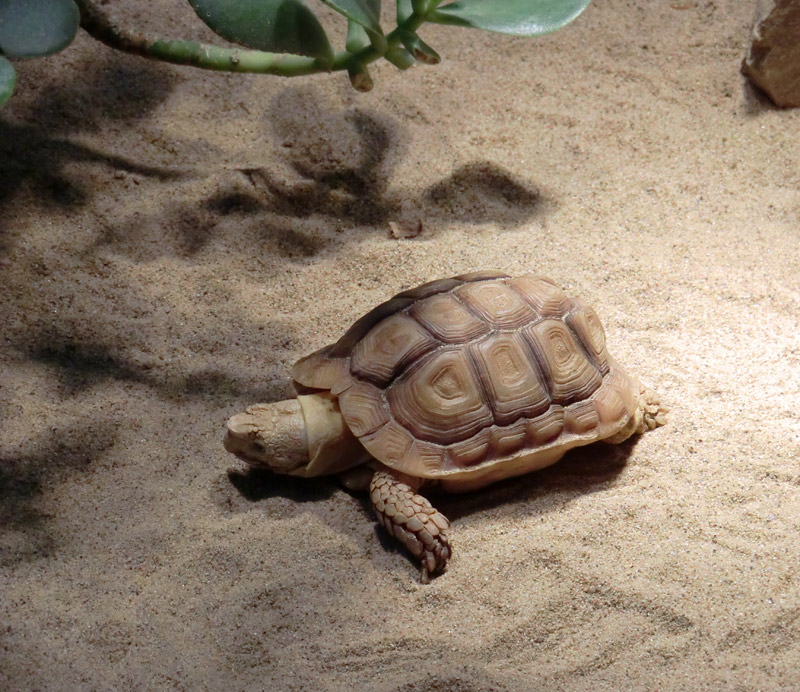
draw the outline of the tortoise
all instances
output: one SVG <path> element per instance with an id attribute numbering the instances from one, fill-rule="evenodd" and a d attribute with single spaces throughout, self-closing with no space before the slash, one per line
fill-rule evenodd
<path id="1" fill-rule="evenodd" d="M 448 521 L 418 490 L 435 486 L 447 492 L 469 491 L 555 463 L 571 448 L 600 440 L 615 444 L 665 423 L 666 410 L 657 396 L 624 371 L 606 350 L 604 329 L 596 312 L 578 298 L 570 298 L 548 278 L 532 274 L 513 278 L 499 272 L 478 272 L 430 282 L 400 293 L 357 320 L 338 341 L 298 361 L 292 371 L 298 395 L 295 399 L 254 405 L 229 420 L 223 446 L 251 466 L 299 477 L 339 474 L 346 488 L 368 490 L 377 520 L 419 560 L 423 582 L 444 569 L 452 553 Z"/>

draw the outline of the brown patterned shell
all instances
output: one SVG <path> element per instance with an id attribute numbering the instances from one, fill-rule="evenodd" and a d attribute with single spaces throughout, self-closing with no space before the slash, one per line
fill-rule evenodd
<path id="1" fill-rule="evenodd" d="M 580 300 L 570 298 L 548 278 L 532 275 L 513 278 L 497 273 L 476 273 L 431 282 L 399 294 L 359 319 L 338 342 L 298 361 L 292 374 L 302 387 L 330 390 L 338 396 L 345 421 L 372 456 L 387 465 L 414 476 L 430 478 L 451 477 L 548 453 L 555 460 L 553 452 L 612 436 L 626 424 L 637 406 L 638 383 L 621 369 L 606 351 L 604 330 L 596 313 Z"/>

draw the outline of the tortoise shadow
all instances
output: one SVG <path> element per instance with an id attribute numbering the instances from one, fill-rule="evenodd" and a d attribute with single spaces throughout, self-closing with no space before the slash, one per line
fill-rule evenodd
<path id="1" fill-rule="evenodd" d="M 331 513 L 315 510 L 314 505 L 322 501 L 329 500 L 338 492 L 343 492 L 352 497 L 352 509 L 363 516 L 364 525 L 373 524 L 373 533 L 382 550 L 402 556 L 415 569 L 419 568 L 417 562 L 401 545 L 376 523 L 367 492 L 352 492 L 329 476 L 310 478 L 297 478 L 258 469 L 241 470 L 236 468 L 226 470 L 226 481 L 215 489 L 216 504 L 230 514 L 249 511 L 255 503 L 280 497 L 298 504 L 295 511 L 281 515 L 285 519 L 310 511 L 330 525 L 332 517 Z M 363 534 L 352 528 L 358 523 L 343 517 L 333 528 L 348 536 L 354 543 L 363 545 L 364 553 L 369 552 L 370 546 L 364 543 Z M 230 485 L 237 491 L 237 496 L 231 496 Z"/>
<path id="2" fill-rule="evenodd" d="M 354 521 L 350 509 L 359 507 L 358 501 L 348 502 L 347 512 L 333 512 L 333 504 L 344 498 L 343 487 L 333 477 L 298 478 L 277 474 L 267 470 L 230 468 L 220 477 L 213 492 L 213 499 L 221 510 L 230 515 L 249 512 L 255 510 L 266 519 L 285 521 L 299 516 L 310 517 L 343 536 L 355 545 L 362 545 L 365 553 L 370 549 L 363 539 L 363 529 L 358 528 L 369 525 Z"/>
<path id="3" fill-rule="evenodd" d="M 562 506 L 565 498 L 570 499 L 591 492 L 599 492 L 611 488 L 626 464 L 636 442 L 630 440 L 618 445 L 602 445 L 597 443 L 571 450 L 557 463 L 535 472 L 497 482 L 488 487 L 461 494 L 446 493 L 435 489 L 421 492 L 453 521 L 477 512 L 520 501 L 537 500 L 539 509 L 546 512 Z M 299 502 L 312 502 L 330 498 L 339 488 L 358 499 L 362 509 L 367 515 L 372 515 L 368 493 L 348 490 L 336 480 L 335 476 L 323 476 L 312 478 L 299 478 L 276 473 L 265 469 L 247 469 L 231 468 L 226 471 L 227 479 L 245 500 L 253 502 L 275 497 L 281 497 Z"/>
<path id="4" fill-rule="evenodd" d="M 498 482 L 486 488 L 462 494 L 453 494 L 436 491 L 422 493 L 457 527 L 458 520 L 476 513 L 522 502 L 531 503 L 533 511 L 544 514 L 563 508 L 565 503 L 585 494 L 605 491 L 614 487 L 632 452 L 637 440 L 632 439 L 618 445 L 596 443 L 571 450 L 557 463 L 536 472 Z M 368 493 L 348 491 L 332 477 L 297 478 L 257 469 L 228 469 L 226 478 L 244 502 L 235 507 L 229 492 L 218 488 L 218 504 L 230 511 L 244 511 L 255 502 L 276 497 L 281 497 L 304 505 L 330 499 L 335 493 L 342 490 L 354 498 L 356 506 L 366 521 L 373 522 L 373 533 L 383 550 L 401 555 L 414 567 L 418 567 L 417 561 L 375 521 Z M 342 521 L 338 528 L 346 533 L 353 522 Z M 360 541 L 360 535 L 350 530 L 351 536 Z M 331 516 L 326 512 L 326 520 Z"/>
<path id="5" fill-rule="evenodd" d="M 564 504 L 589 493 L 601 492 L 613 488 L 637 441 L 629 440 L 619 445 L 601 444 L 596 443 L 571 450 L 558 462 L 546 468 L 517 477 L 503 480 L 484 488 L 461 494 L 439 492 L 423 493 L 451 522 L 451 534 L 458 531 L 458 522 L 463 518 L 500 507 L 523 503 L 530 503 L 532 512 L 543 515 L 563 508 Z M 383 549 L 402 555 L 413 567 L 418 568 L 417 560 L 379 525 L 375 523 L 374 532 Z M 373 518 L 369 497 L 362 497 L 360 502 L 363 513 Z"/>
<path id="6" fill-rule="evenodd" d="M 631 454 L 637 439 L 630 439 L 620 444 L 595 443 L 570 450 L 556 463 L 540 470 L 498 482 L 490 486 L 460 495 L 440 493 L 431 496 L 434 503 L 450 520 L 455 522 L 474 513 L 522 502 L 531 503 L 534 512 L 544 514 L 561 509 L 565 503 L 584 495 L 608 490 L 614 487 Z"/>
<path id="7" fill-rule="evenodd" d="M 280 497 L 300 503 L 315 502 L 328 499 L 336 492 L 336 484 L 329 478 L 325 477 L 302 479 L 275 473 L 267 470 L 255 469 L 241 470 L 237 468 L 231 468 L 226 471 L 226 475 L 229 482 L 246 502 L 253 503 L 276 497 Z"/>

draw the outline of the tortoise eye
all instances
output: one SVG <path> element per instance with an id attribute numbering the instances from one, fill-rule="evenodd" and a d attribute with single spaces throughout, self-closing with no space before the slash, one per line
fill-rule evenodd
<path id="1" fill-rule="evenodd" d="M 253 448 L 257 453 L 262 454 L 266 453 L 266 447 L 264 443 L 258 440 L 254 440 L 252 444 Z"/>

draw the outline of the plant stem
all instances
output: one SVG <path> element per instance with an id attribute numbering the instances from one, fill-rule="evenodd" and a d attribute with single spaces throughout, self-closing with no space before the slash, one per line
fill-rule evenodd
<path id="1" fill-rule="evenodd" d="M 89 0 L 75 0 L 81 12 L 81 27 L 94 38 L 114 49 L 165 62 L 194 66 L 204 69 L 235 72 L 265 73 L 283 76 L 300 76 L 326 70 L 315 58 L 290 54 L 280 54 L 236 48 L 226 48 L 184 40 L 153 39 L 140 34 L 126 33 L 114 26 L 103 12 Z"/>
<path id="2" fill-rule="evenodd" d="M 424 21 L 424 17 L 414 13 L 404 22 L 386 36 L 386 50 L 381 51 L 370 45 L 355 53 L 344 51 L 336 54 L 332 63 L 328 64 L 311 57 L 292 54 L 281 54 L 255 50 L 221 47 L 184 40 L 155 39 L 139 34 L 127 33 L 114 26 L 106 15 L 90 0 L 75 0 L 81 12 L 81 27 L 94 38 L 114 49 L 165 62 L 221 71 L 268 74 L 290 77 L 330 71 L 351 70 L 354 65 L 365 65 L 382 57 L 388 52 L 400 45 L 403 32 L 415 32 Z"/>
<path id="3" fill-rule="evenodd" d="M 339 53 L 335 56 L 333 69 L 343 69 L 336 64 L 343 59 L 345 67 L 351 61 L 363 64 L 371 63 L 401 45 L 401 38 L 404 32 L 414 33 L 424 22 L 424 16 L 419 15 L 412 13 L 406 21 L 396 27 L 393 31 L 386 35 L 387 49 L 383 52 L 379 52 L 372 46 L 368 46 L 357 53 L 353 54 L 345 53 Z"/>

